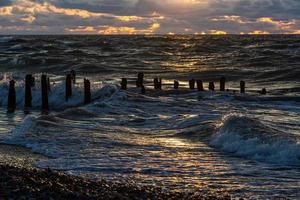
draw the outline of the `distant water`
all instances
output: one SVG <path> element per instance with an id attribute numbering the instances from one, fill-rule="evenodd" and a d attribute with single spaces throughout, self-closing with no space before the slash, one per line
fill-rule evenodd
<path id="1" fill-rule="evenodd" d="M 32 149 L 37 152 L 53 157 L 50 161 L 38 162 L 37 166 L 62 170 L 72 174 L 123 181 L 136 181 L 143 184 L 157 185 L 174 190 L 186 190 L 199 189 L 205 192 L 209 190 L 218 192 L 227 191 L 237 196 L 245 195 L 260 198 L 286 196 L 295 199 L 300 197 L 300 36 L 282 36 L 275 36 L 28 36 L 0 36 L 0 67 L 2 79 L 0 86 L 0 140 L 4 143 L 21 145 Z M 230 89 L 238 89 L 240 80 L 246 80 L 248 95 L 240 95 L 235 93 L 183 91 L 155 92 L 148 90 L 146 95 L 142 95 L 133 85 L 137 72 L 144 72 L 148 89 L 153 77 L 159 76 L 164 79 L 165 88 L 170 90 L 173 79 L 178 79 L 183 87 L 187 87 L 187 80 L 191 78 L 204 80 L 207 89 L 207 81 L 218 81 L 221 76 L 226 76 Z M 40 114 L 40 86 L 38 80 L 41 72 L 51 75 L 52 90 L 49 97 L 50 106 L 53 112 L 46 116 Z M 33 112 L 29 115 L 23 114 L 23 80 L 25 72 L 33 72 L 38 82 L 33 89 Z M 16 79 L 18 112 L 7 115 L 5 109 L 7 102 L 7 81 L 12 78 Z M 73 96 L 67 103 L 64 99 L 64 86 L 63 75 L 72 69 L 76 70 L 79 76 Z M 93 104 L 82 106 L 82 80 L 85 76 L 92 80 Z M 131 85 L 128 91 L 120 91 L 118 85 L 121 77 L 128 77 Z M 264 87 L 267 88 L 269 94 L 265 96 L 258 95 L 257 91 Z"/>

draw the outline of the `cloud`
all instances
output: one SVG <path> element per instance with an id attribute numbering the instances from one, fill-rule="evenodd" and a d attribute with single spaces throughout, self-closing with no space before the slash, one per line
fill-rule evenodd
<path id="1" fill-rule="evenodd" d="M 257 31 L 273 33 L 296 33 L 300 28 L 300 1 L 296 0 L 184 0 L 91 0 L 87 1 L 81 0 L 2 0 L 0 4 L 0 34 L 23 33 L 39 33 L 43 34 L 52 33 L 79 33 L 105 34 L 110 33 L 116 34 L 121 33 L 139 34 L 172 33 L 191 34 L 198 33 L 214 34 L 219 30 L 225 33 L 249 33 Z M 152 32 L 150 28 L 154 24 L 160 24 Z"/>

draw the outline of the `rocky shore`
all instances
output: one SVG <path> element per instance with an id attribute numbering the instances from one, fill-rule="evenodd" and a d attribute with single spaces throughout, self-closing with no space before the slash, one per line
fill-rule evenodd
<path id="1" fill-rule="evenodd" d="M 87 199 L 108 200 L 112 199 L 116 200 L 121 199 L 135 200 L 144 199 L 151 200 L 184 199 L 188 200 L 197 199 L 215 199 L 217 200 L 230 199 L 230 196 L 226 195 L 222 196 L 216 194 L 196 192 L 191 193 L 181 192 L 171 192 L 165 191 L 160 188 L 147 186 L 140 186 L 130 183 L 125 183 L 111 182 L 103 180 L 91 180 L 80 177 L 67 175 L 61 172 L 55 171 L 48 169 L 39 169 L 34 167 L 34 162 L 48 158 L 32 152 L 25 148 L 7 145 L 0 145 L 0 199 L 43 199 L 47 200 L 78 199 L 83 200 Z"/>
<path id="2" fill-rule="evenodd" d="M 230 197 L 226 195 L 222 197 L 211 194 L 192 193 L 178 192 L 167 192 L 155 187 L 141 187 L 136 185 L 110 182 L 102 180 L 100 181 L 93 181 L 78 177 L 66 175 L 62 173 L 53 171 L 48 169 L 43 170 L 32 168 L 33 169 L 20 168 L 7 165 L 0 165 L 0 199 L 53 199 L 57 200 L 64 199 L 101 199 L 105 200 L 114 199 L 154 199 L 152 200 L 168 199 L 230 199 Z"/>

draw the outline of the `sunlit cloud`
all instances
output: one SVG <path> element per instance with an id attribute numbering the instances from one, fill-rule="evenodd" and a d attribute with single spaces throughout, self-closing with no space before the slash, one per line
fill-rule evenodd
<path id="1" fill-rule="evenodd" d="M 53 34 L 86 34 L 166 34 L 170 33 L 179 34 L 245 34 L 254 33 L 258 31 L 264 33 L 276 33 L 299 34 L 300 24 L 300 2 L 293 0 L 280 1 L 280 4 L 274 4 L 280 0 L 167 0 L 163 1 L 159 0 L 91 0 L 87 1 L 81 0 L 7 0 L 0 3 L 0 34 Z"/>
<path id="2" fill-rule="evenodd" d="M 260 30 L 257 30 L 250 32 L 247 34 L 254 35 L 264 35 L 271 34 L 269 32 Z"/>

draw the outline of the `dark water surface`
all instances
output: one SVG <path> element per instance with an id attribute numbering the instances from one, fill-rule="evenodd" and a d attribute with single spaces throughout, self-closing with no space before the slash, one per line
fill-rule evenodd
<path id="1" fill-rule="evenodd" d="M 49 161 L 38 162 L 37 166 L 62 170 L 68 173 L 85 176 L 135 182 L 160 186 L 173 190 L 228 191 L 237 197 L 245 195 L 262 199 L 285 196 L 294 199 L 300 198 L 300 44 L 300 36 L 232 36 L 0 36 L 0 68 L 2 79 L 0 83 L 0 140 L 4 143 L 20 145 L 30 148 L 37 152 L 54 157 Z M 192 78 L 204 80 L 206 89 L 208 81 L 218 81 L 222 75 L 228 79 L 227 88 L 238 89 L 240 80 L 246 80 L 248 94 L 242 95 L 231 92 L 211 92 L 181 91 L 156 94 L 150 91 L 150 83 L 155 76 L 163 77 L 165 88 L 177 78 L 183 87 L 187 85 L 187 80 Z M 41 103 L 39 77 L 41 73 L 47 73 L 51 76 L 52 90 L 49 96 L 50 108 L 55 111 L 46 116 L 42 116 L 39 111 Z M 32 72 L 38 80 L 33 90 L 33 112 L 26 116 L 22 113 L 24 92 L 23 86 L 24 73 Z M 117 85 L 122 77 L 128 77 L 132 85 L 137 72 L 144 72 L 147 84 L 147 95 L 141 95 L 140 90 L 130 86 L 129 91 L 120 91 Z M 12 78 L 16 79 L 17 101 L 18 113 L 10 115 L 6 114 L 8 80 Z M 65 86 L 63 76 L 72 69 L 76 70 L 79 76 L 78 83 L 74 86 L 73 96 L 67 103 L 64 99 Z M 93 104 L 82 106 L 83 91 L 82 80 L 86 76 L 92 81 Z M 264 87 L 268 88 L 268 95 L 262 96 L 256 93 Z"/>

